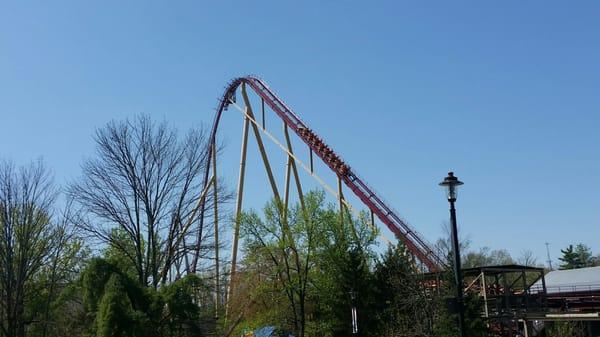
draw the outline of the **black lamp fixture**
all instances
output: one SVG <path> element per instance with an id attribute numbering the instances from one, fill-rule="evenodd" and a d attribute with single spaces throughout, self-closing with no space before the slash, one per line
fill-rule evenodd
<path id="1" fill-rule="evenodd" d="M 458 178 L 454 176 L 454 172 L 449 172 L 447 177 L 444 178 L 444 180 L 438 184 L 446 189 L 447 198 L 449 202 L 455 202 L 457 197 L 457 194 L 459 186 L 463 185 L 464 183 L 458 180 Z"/>

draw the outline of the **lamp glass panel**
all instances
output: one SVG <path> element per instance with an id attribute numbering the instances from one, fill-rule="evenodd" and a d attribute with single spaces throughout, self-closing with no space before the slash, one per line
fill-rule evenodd
<path id="1" fill-rule="evenodd" d="M 447 186 L 446 187 L 447 197 L 450 201 L 450 199 L 455 199 L 457 198 L 458 186 L 456 185 L 449 185 Z"/>

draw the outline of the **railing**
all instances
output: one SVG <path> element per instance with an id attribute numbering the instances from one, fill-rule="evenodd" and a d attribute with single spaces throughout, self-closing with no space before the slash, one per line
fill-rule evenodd
<path id="1" fill-rule="evenodd" d="M 553 286 L 546 286 L 546 294 L 551 295 L 577 293 L 596 292 L 600 292 L 600 284 L 573 284 L 575 285 Z M 542 293 L 544 290 L 542 285 L 535 285 L 530 288 L 530 293 Z"/>

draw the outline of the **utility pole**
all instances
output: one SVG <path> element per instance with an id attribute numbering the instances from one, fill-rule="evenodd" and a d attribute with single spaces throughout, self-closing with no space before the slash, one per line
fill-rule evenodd
<path id="1" fill-rule="evenodd" d="M 550 251 L 549 249 L 550 243 L 546 242 L 545 245 L 546 245 L 547 255 L 547 261 L 549 268 L 551 271 L 553 270 L 551 257 L 550 256 Z"/>

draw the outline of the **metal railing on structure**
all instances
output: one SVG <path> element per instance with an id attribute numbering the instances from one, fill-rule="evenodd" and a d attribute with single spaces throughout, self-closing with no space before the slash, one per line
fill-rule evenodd
<path id="1" fill-rule="evenodd" d="M 583 293 L 600 292 L 600 284 L 576 284 L 572 285 L 552 286 L 546 286 L 546 294 L 549 296 L 554 296 L 562 294 Z M 544 290 L 542 285 L 535 285 L 530 288 L 530 293 L 540 293 Z"/>

